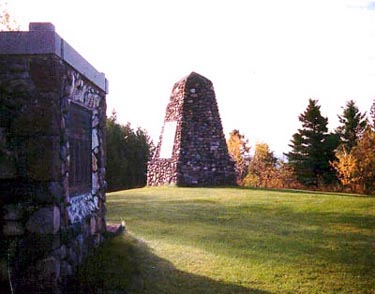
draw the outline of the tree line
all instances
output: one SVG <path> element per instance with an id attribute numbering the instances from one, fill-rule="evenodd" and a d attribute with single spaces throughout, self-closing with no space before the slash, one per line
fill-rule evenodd
<path id="1" fill-rule="evenodd" d="M 152 141 L 145 130 L 138 128 L 134 130 L 129 122 L 125 125 L 122 125 L 117 122 L 117 116 L 115 111 L 106 121 L 106 179 L 108 186 L 107 191 L 109 192 L 117 190 L 127 189 L 131 188 L 142 187 L 146 185 L 147 163 L 151 157 L 154 148 Z"/>
<path id="2" fill-rule="evenodd" d="M 328 131 L 328 118 L 321 115 L 319 100 L 309 99 L 307 109 L 298 116 L 301 126 L 292 137 L 289 146 L 291 150 L 285 154 L 286 160 L 277 159 L 266 143 L 255 144 L 254 156 L 250 156 L 248 141 L 237 129 L 231 132 L 227 143 L 229 152 L 236 164 L 237 184 L 244 186 L 272 188 L 301 188 L 329 191 L 340 191 L 368 194 L 375 193 L 375 99 L 370 111 L 370 119 L 367 119 L 367 113 L 361 113 L 353 100 L 348 101 L 342 109 L 342 114 L 338 115 L 340 125 L 332 132 Z"/>

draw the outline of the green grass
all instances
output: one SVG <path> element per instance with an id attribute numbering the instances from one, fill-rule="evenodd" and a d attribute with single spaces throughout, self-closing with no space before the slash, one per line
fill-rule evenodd
<path id="1" fill-rule="evenodd" d="M 81 271 L 81 278 L 92 292 L 109 293 L 292 293 L 375 293 L 375 198 L 353 195 L 311 192 L 258 190 L 234 188 L 183 188 L 159 187 L 124 191 L 108 194 L 107 201 L 107 222 L 119 223 L 121 218 L 126 221 L 128 233 L 107 241 L 94 258 L 89 259 Z"/>

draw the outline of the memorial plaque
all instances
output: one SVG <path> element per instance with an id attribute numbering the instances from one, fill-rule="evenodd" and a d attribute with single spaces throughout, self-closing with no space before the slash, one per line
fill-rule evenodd
<path id="1" fill-rule="evenodd" d="M 173 149 L 175 138 L 177 123 L 176 121 L 167 121 L 169 122 L 165 122 L 164 127 L 162 138 L 163 138 L 162 143 L 160 150 L 160 158 L 164 158 L 167 159 L 172 157 Z"/>
<path id="2" fill-rule="evenodd" d="M 91 142 L 92 138 L 91 131 L 91 111 L 75 103 L 71 103 L 69 108 L 67 126 L 70 149 L 70 158 L 69 181 L 69 188 L 71 196 L 80 195 L 91 191 L 91 180 L 92 176 L 91 167 Z"/>

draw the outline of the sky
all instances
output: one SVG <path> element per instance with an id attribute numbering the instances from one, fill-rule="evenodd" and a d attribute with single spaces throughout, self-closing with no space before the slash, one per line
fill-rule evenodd
<path id="1" fill-rule="evenodd" d="M 143 127 L 157 144 L 161 130 L 166 109 L 174 83 L 194 71 L 204 76 L 213 82 L 225 135 L 234 129 L 239 129 L 252 144 L 266 142 L 278 157 L 290 150 L 288 146 L 293 135 L 301 125 L 297 118 L 307 107 L 309 98 L 318 99 L 323 117 L 328 117 L 330 130 L 334 130 L 338 125 L 337 115 L 342 113 L 342 108 L 348 100 L 353 99 L 361 111 L 368 113 L 375 97 L 375 1 L 357 0 L 286 0 L 282 1 L 250 0 L 88 0 L 8 0 L 8 8 L 23 31 L 28 29 L 28 22 L 53 22 L 57 33 L 69 43 L 99 71 L 104 72 L 109 82 L 109 93 L 107 97 L 107 115 L 116 109 L 118 121 L 123 124 L 130 122 L 134 128 Z"/>

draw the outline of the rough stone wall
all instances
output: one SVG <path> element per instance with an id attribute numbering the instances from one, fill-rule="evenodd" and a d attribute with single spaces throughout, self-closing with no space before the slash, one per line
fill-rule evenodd
<path id="1" fill-rule="evenodd" d="M 235 177 L 234 164 L 229 156 L 218 109 L 214 90 L 211 81 L 194 72 L 176 83 L 173 88 L 169 104 L 168 104 L 162 132 L 154 157 L 150 162 L 148 166 L 148 185 L 153 185 L 176 184 L 180 186 L 212 186 L 235 185 Z M 167 123 L 176 122 L 172 152 L 170 158 L 165 158 L 161 155 L 161 151 L 165 142 L 165 130 Z"/>
<path id="2" fill-rule="evenodd" d="M 106 104 L 104 92 L 60 57 L 53 54 L 4 54 L 0 53 L 0 227 L 0 291 L 8 291 L 11 283 L 15 293 L 57 293 L 63 288 L 68 276 L 72 275 L 91 248 L 102 242 L 105 229 L 105 177 L 104 139 Z M 73 196 L 70 191 L 69 174 L 71 166 L 71 148 L 67 132 L 67 122 L 71 103 L 76 103 L 91 112 L 91 191 L 85 194 Z"/>

